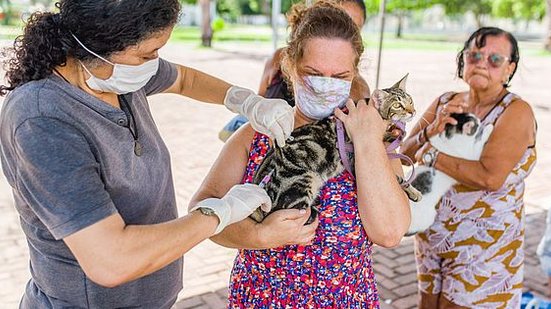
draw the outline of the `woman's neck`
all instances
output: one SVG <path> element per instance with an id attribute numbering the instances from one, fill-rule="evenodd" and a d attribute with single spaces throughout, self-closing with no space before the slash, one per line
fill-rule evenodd
<path id="1" fill-rule="evenodd" d="M 495 105 L 497 102 L 505 92 L 506 90 L 501 84 L 499 87 L 495 87 L 491 89 L 488 89 L 484 91 L 478 91 L 471 88 L 468 94 L 468 102 L 470 106 L 477 106 L 482 107 Z"/>
<path id="2" fill-rule="evenodd" d="M 305 125 L 311 123 L 315 121 L 315 120 L 309 118 L 304 115 L 300 111 L 296 106 L 294 109 L 294 116 L 295 120 L 294 125 L 294 129 Z"/>
<path id="3" fill-rule="evenodd" d="M 65 80 L 71 84 L 79 88 L 85 92 L 99 99 L 116 108 L 120 108 L 117 94 L 113 93 L 104 92 L 96 91 L 87 86 L 85 73 L 80 64 L 76 59 L 72 58 L 68 58 L 66 64 L 67 65 L 55 67 L 54 74 L 58 75 Z"/>

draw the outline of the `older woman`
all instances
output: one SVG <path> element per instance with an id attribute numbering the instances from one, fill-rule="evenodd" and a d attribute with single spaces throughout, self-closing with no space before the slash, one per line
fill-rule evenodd
<path id="1" fill-rule="evenodd" d="M 457 57 L 457 75 L 465 81 L 469 88 L 466 92 L 449 92 L 438 97 L 429 107 L 400 150 L 408 156 L 440 170 L 456 179 L 458 183 L 445 194 L 437 207 L 437 215 L 434 223 L 425 231 L 416 236 L 416 250 L 421 308 L 519 308 L 523 278 L 524 206 L 523 200 L 524 182 L 536 162 L 535 139 L 536 127 L 534 115 L 529 104 L 507 89 L 518 65 L 519 53 L 516 39 L 509 33 L 498 28 L 489 27 L 479 29 L 471 35 Z M 472 113 L 481 119 L 483 125 L 495 125 L 479 161 L 469 161 L 440 153 L 428 143 L 429 138 L 443 131 L 447 123 L 456 124 L 450 113 Z"/>

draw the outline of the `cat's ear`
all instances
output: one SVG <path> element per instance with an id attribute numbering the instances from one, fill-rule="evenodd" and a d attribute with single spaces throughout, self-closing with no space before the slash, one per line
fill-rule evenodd
<path id="1" fill-rule="evenodd" d="M 386 91 L 377 89 L 373 92 L 372 96 L 372 100 L 371 101 L 373 102 L 374 106 L 377 110 L 379 110 L 382 103 L 388 95 L 388 94 Z"/>
<path id="2" fill-rule="evenodd" d="M 407 78 L 409 74 L 408 72 L 404 77 L 391 87 L 392 88 L 398 88 L 404 90 L 402 91 L 406 91 L 406 86 Z"/>

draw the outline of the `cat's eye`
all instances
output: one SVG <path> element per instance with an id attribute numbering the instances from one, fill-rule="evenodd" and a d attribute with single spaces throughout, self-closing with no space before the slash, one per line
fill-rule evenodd
<path id="1" fill-rule="evenodd" d="M 394 103 L 392 106 L 392 108 L 397 109 L 401 108 L 402 105 L 399 103 Z"/>

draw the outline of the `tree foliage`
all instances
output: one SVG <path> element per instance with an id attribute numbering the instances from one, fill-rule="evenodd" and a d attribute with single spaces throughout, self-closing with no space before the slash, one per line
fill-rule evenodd
<path id="1" fill-rule="evenodd" d="M 492 0 L 439 0 L 438 3 L 442 4 L 445 8 L 447 15 L 460 15 L 470 11 L 477 15 L 486 15 L 492 12 Z"/>
<path id="2" fill-rule="evenodd" d="M 544 44 L 544 48 L 548 51 L 551 52 L 551 0 L 547 0 L 546 3 L 546 7 L 547 23 L 548 21 L 547 28 L 547 33 Z"/>
<path id="3" fill-rule="evenodd" d="M 511 18 L 515 20 L 542 20 L 545 15 L 545 0 L 494 0 L 492 10 L 492 14 L 497 17 L 507 18 Z"/>
<path id="4" fill-rule="evenodd" d="M 386 0 L 386 12 L 392 14 L 398 12 L 411 11 L 423 9 L 427 8 L 438 2 L 435 0 Z M 379 13 L 380 4 L 380 0 L 365 0 L 366 7 L 368 15 L 375 15 Z"/>
<path id="5" fill-rule="evenodd" d="M 391 14 L 397 17 L 396 37 L 400 38 L 402 36 L 403 20 L 410 12 L 418 10 L 425 9 L 431 6 L 435 3 L 435 0 L 386 0 L 385 12 Z M 379 13 L 381 1 L 379 0 L 365 0 L 368 15 L 375 15 Z"/>
<path id="6" fill-rule="evenodd" d="M 454 16 L 460 15 L 464 14 L 469 11 L 473 13 L 476 19 L 478 28 L 482 26 L 482 16 L 492 14 L 492 0 L 438 0 L 438 3 L 442 4 L 444 7 L 447 15 Z"/>

